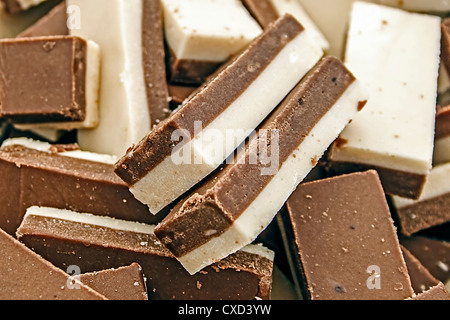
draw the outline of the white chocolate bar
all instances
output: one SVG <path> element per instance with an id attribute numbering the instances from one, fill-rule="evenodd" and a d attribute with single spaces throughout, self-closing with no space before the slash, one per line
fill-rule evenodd
<path id="1" fill-rule="evenodd" d="M 151 120 L 146 95 L 146 85 L 144 79 L 142 61 L 142 18 L 143 4 L 142 0 L 95 0 L 67 0 L 68 9 L 74 6 L 80 8 L 74 13 L 79 15 L 79 28 L 71 28 L 69 33 L 96 41 L 102 49 L 100 100 L 100 122 L 95 129 L 79 130 L 79 142 L 82 149 L 102 153 L 120 156 L 124 154 L 129 147 L 138 141 L 151 130 Z M 99 32 L 99 20 L 108 29 L 104 32 Z"/>
<path id="2" fill-rule="evenodd" d="M 343 132 L 340 139 L 346 142 L 344 146 L 334 148 L 331 157 L 332 161 L 355 163 L 375 166 L 425 176 L 429 173 L 432 164 L 437 88 L 440 54 L 440 17 L 407 12 L 399 9 L 362 2 L 354 2 L 346 52 L 346 64 L 370 90 L 370 98 L 366 107 Z"/>
<path id="3" fill-rule="evenodd" d="M 178 59 L 204 61 L 223 62 L 236 54 L 246 47 L 253 39 L 260 35 L 262 31 L 259 25 L 250 15 L 239 0 L 163 0 L 165 28 L 167 43 Z"/>

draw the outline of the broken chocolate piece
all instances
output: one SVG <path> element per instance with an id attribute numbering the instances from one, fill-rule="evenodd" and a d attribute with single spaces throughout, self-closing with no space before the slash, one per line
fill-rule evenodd
<path id="1" fill-rule="evenodd" d="M 394 196 L 392 198 L 400 229 L 403 234 L 408 236 L 417 232 L 446 223 L 450 221 L 450 213 L 448 209 L 450 205 L 450 183 L 449 179 L 450 169 L 450 164 L 441 164 L 433 168 L 429 174 L 422 193 L 418 200 L 413 200 Z"/>
<path id="2" fill-rule="evenodd" d="M 105 297 L 87 286 L 73 279 L 66 273 L 53 265 L 12 237 L 0 229 L 0 294 L 0 300 L 105 300 Z"/>
<path id="3" fill-rule="evenodd" d="M 450 105 L 446 105 L 444 106 L 438 106 L 437 110 L 436 119 L 435 139 L 433 161 L 435 165 L 437 165 L 445 163 L 450 162 Z"/>
<path id="4" fill-rule="evenodd" d="M 334 174 L 373 169 L 378 171 L 386 193 L 414 199 L 419 197 L 432 166 L 436 105 L 437 84 L 440 56 L 440 18 L 435 16 L 407 12 L 399 9 L 358 1 L 353 4 L 345 60 L 347 66 L 369 89 L 370 98 L 365 108 L 344 131 L 340 138 L 345 144 L 335 145 L 330 152 L 329 158 Z"/>
<path id="5" fill-rule="evenodd" d="M 67 17 L 65 0 L 51 10 L 44 16 L 35 23 L 19 34 L 17 37 L 29 37 L 46 36 L 65 35 L 69 35 L 69 31 L 67 25 Z"/>
<path id="6" fill-rule="evenodd" d="M 291 15 L 286 15 L 279 19 L 248 47 L 245 52 L 204 86 L 176 112 L 152 131 L 117 163 L 115 171 L 130 187 L 131 192 L 141 201 L 149 206 L 151 212 L 156 213 L 171 203 L 219 167 L 247 137 L 272 111 L 322 56 L 324 52 L 308 36 L 301 25 Z M 157 188 L 150 188 L 158 181 L 165 181 L 164 186 Z"/>
<path id="7" fill-rule="evenodd" d="M 258 297 L 265 300 L 270 297 L 274 253 L 259 245 L 248 246 L 231 256 L 203 270 L 194 276 L 189 275 L 165 247 L 158 241 L 153 232 L 154 226 L 116 219 L 49 208 L 31 207 L 28 211 L 17 233 L 17 238 L 39 254 L 64 270 L 68 265 L 77 265 L 82 272 L 88 272 L 119 267 L 135 262 L 140 265 L 147 280 L 148 296 L 150 300 L 195 299 L 199 300 L 234 299 L 252 300 Z"/>
<path id="8" fill-rule="evenodd" d="M 415 295 L 409 299 L 407 300 L 431 300 L 435 301 L 440 300 L 450 300 L 450 294 L 447 290 L 444 284 L 440 282 L 440 283 L 432 287 L 426 291 Z"/>
<path id="9" fill-rule="evenodd" d="M 72 151 L 60 152 L 53 145 L 22 139 L 14 139 L 6 141 L 0 151 L 0 179 L 3 187 L 0 193 L 0 226 L 10 234 L 14 234 L 22 219 L 28 207 L 34 205 L 44 205 L 59 208 L 110 216 L 130 220 L 151 223 L 156 223 L 161 220 L 162 216 L 154 216 L 150 214 L 147 207 L 134 198 L 125 184 L 113 173 L 113 164 L 116 158 L 104 155 L 94 154 L 76 150 Z"/>
<path id="10" fill-rule="evenodd" d="M 133 263 L 128 266 L 98 271 L 82 274 L 79 277 L 79 281 L 85 284 L 91 288 L 104 295 L 108 300 L 148 300 L 147 292 L 143 272 L 142 274 L 142 269 L 137 263 Z"/>
<path id="11" fill-rule="evenodd" d="M 262 31 L 260 27 L 245 8 L 240 0 L 198 0 L 194 1 L 188 0 L 163 0 L 162 4 L 164 11 L 165 35 L 170 56 L 169 67 L 169 81 L 175 83 L 194 84 L 198 85 L 204 82 L 208 76 L 229 59 L 244 50 Z"/>
<path id="12" fill-rule="evenodd" d="M 48 37 L 8 39 L 0 40 L 0 54 L 2 62 L 0 69 L 0 117 L 4 117 L 17 124 L 52 124 L 57 127 L 68 129 L 79 127 L 92 127 L 97 125 L 98 119 L 97 95 L 99 80 L 98 76 L 100 59 L 98 46 L 91 41 L 86 41 L 78 37 L 60 36 L 50 36 Z"/>
<path id="13" fill-rule="evenodd" d="M 228 255 L 253 241 L 269 224 L 288 198 L 291 193 L 316 165 L 318 160 L 358 111 L 359 102 L 367 98 L 359 83 L 337 58 L 327 57 L 322 60 L 296 87 L 258 129 L 257 133 L 237 155 L 233 163 L 228 163 L 200 187 L 192 191 L 189 197 L 178 203 L 172 211 L 156 228 L 155 234 L 179 260 L 190 273 L 195 273 L 205 266 Z"/>
<path id="14" fill-rule="evenodd" d="M 380 180 L 376 171 L 366 171 L 300 184 L 287 202 L 287 209 L 279 218 L 280 225 L 284 231 L 285 245 L 292 258 L 292 269 L 297 287 L 305 298 L 315 300 L 401 300 L 412 296 L 413 291 L 394 225 Z"/>
<path id="15" fill-rule="evenodd" d="M 70 34 L 92 40 L 99 44 L 102 50 L 100 100 L 100 122 L 95 129 L 78 131 L 78 140 L 82 149 L 91 152 L 123 156 L 129 147 L 138 142 L 158 123 L 163 120 L 170 114 L 165 64 L 165 53 L 163 35 L 162 14 L 159 0 L 140 0 L 136 1 L 118 0 L 67 0 L 67 6 L 77 6 L 82 14 L 74 13 L 73 18 L 79 20 L 79 27 L 70 29 Z M 98 32 L 98 12 L 102 12 L 102 24 L 108 27 L 108 32 Z"/>

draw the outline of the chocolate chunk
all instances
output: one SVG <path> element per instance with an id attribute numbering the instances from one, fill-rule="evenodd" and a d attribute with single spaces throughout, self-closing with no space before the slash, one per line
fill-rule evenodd
<path id="1" fill-rule="evenodd" d="M 269 299 L 271 287 L 273 262 L 273 252 L 257 245 L 247 247 L 226 259 L 218 262 L 194 276 L 189 275 L 173 256 L 161 244 L 153 233 L 154 226 L 110 218 L 53 209 L 33 207 L 29 209 L 17 233 L 18 239 L 60 268 L 65 269 L 72 264 L 78 266 L 83 273 L 129 265 L 134 262 L 140 265 L 147 280 L 148 296 L 150 300 L 194 299 L 198 300 L 235 299 L 251 300 L 256 298 Z"/>
<path id="2" fill-rule="evenodd" d="M 61 122 L 79 123 L 83 125 L 93 126 L 97 123 L 97 119 L 90 119 L 90 113 L 96 113 L 96 98 L 91 99 L 88 95 L 91 91 L 95 95 L 98 82 L 92 75 L 98 73 L 98 48 L 91 42 L 87 42 L 81 38 L 65 36 L 52 36 L 48 37 L 7 39 L 0 40 L 0 56 L 3 62 L 0 68 L 1 81 L 0 102 L 0 117 L 6 118 L 15 123 L 26 124 Z M 91 123 L 83 123 L 87 119 Z M 92 54 L 93 60 L 89 59 Z"/>
<path id="3" fill-rule="evenodd" d="M 443 283 L 439 283 L 426 291 L 422 293 L 415 295 L 410 299 L 407 300 L 430 300 L 434 301 L 443 300 L 450 300 L 450 294 L 447 290 Z"/>
<path id="4" fill-rule="evenodd" d="M 66 11 L 67 9 L 64 1 L 57 5 L 44 16 L 31 26 L 19 34 L 17 37 L 31 37 L 44 36 L 65 35 L 69 35 L 69 31 L 67 25 L 67 15 Z"/>
<path id="5" fill-rule="evenodd" d="M 285 244 L 291 255 L 293 263 L 292 268 L 297 287 L 305 299 L 324 300 L 368 299 L 373 300 L 401 300 L 412 296 L 413 291 L 394 225 L 380 180 L 376 171 L 367 171 L 300 184 L 287 202 L 287 210 L 281 215 L 279 220 L 285 234 Z"/>
<path id="6" fill-rule="evenodd" d="M 154 216 L 150 214 L 147 207 L 135 199 L 126 186 L 113 172 L 113 160 L 109 164 L 100 156 L 97 161 L 70 157 L 70 152 L 66 153 L 44 151 L 40 151 L 21 145 L 11 145 L 0 148 L 0 175 L 3 188 L 0 194 L 0 227 L 12 234 L 16 231 L 28 207 L 34 205 L 43 205 L 92 213 L 148 223 L 157 223 L 163 216 Z"/>
<path id="7" fill-rule="evenodd" d="M 0 294 L 0 300 L 105 300 L 105 297 L 87 286 L 79 282 L 73 282 L 69 275 L 56 267 L 46 260 L 0 229 Z"/>

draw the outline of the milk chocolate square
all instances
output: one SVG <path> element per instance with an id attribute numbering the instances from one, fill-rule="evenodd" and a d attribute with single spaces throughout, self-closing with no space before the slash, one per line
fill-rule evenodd
<path id="1" fill-rule="evenodd" d="M 380 180 L 376 171 L 366 171 L 301 184 L 287 202 L 287 209 L 279 219 L 284 230 L 285 245 L 292 257 L 292 271 L 295 276 L 298 288 L 306 299 L 319 300 L 401 300 L 412 296 L 413 291 L 394 225 Z"/>

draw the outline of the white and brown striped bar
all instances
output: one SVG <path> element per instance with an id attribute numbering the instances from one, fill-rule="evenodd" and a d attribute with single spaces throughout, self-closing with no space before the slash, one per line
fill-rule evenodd
<path id="1" fill-rule="evenodd" d="M 265 28 L 271 23 L 286 13 L 292 14 L 305 28 L 311 35 L 316 42 L 319 43 L 323 50 L 326 51 L 329 49 L 329 43 L 317 26 L 304 9 L 299 1 L 285 0 L 241 0 L 262 27 Z"/>
<path id="2" fill-rule="evenodd" d="M 135 262 L 141 266 L 146 279 L 148 298 L 152 300 L 239 300 L 270 299 L 274 252 L 260 245 L 248 246 L 226 259 L 216 263 L 193 276 L 187 273 L 175 258 L 158 240 L 153 233 L 155 226 L 88 214 L 42 207 L 30 207 L 17 233 L 18 239 L 53 264 L 64 270 L 71 265 L 77 265 L 82 273 L 120 267 Z"/>
<path id="3" fill-rule="evenodd" d="M 441 36 L 440 27 L 440 18 L 435 16 L 407 12 L 399 9 L 363 2 L 355 2 L 352 9 L 346 54 L 346 64 L 363 83 L 370 89 L 370 98 L 366 107 L 344 131 L 330 152 L 329 158 L 334 173 L 346 173 L 374 168 L 378 171 L 386 193 L 415 199 L 419 197 L 432 166 L 435 127 L 436 105 Z M 372 50 L 365 50 L 370 46 Z"/>
<path id="4" fill-rule="evenodd" d="M 149 206 L 151 212 L 156 213 L 178 198 L 216 169 L 247 137 L 273 110 L 323 55 L 321 48 L 304 32 L 304 28 L 290 15 L 285 15 L 274 23 L 239 56 L 210 81 L 174 114 L 151 132 L 138 144 L 127 153 L 116 165 L 116 172 L 129 186 L 136 198 Z M 222 152 L 214 152 L 214 145 L 224 146 Z M 179 161 L 178 156 L 182 153 L 188 156 L 186 161 Z M 233 131 L 234 139 L 227 139 L 229 131 Z M 216 139 L 207 136 L 213 132 L 218 134 Z"/>
<path id="5" fill-rule="evenodd" d="M 101 122 L 94 130 L 80 130 L 78 135 L 81 148 L 88 151 L 123 156 L 129 147 L 140 140 L 151 130 L 154 125 L 168 116 L 169 112 L 168 90 L 166 81 L 162 18 L 159 0 L 139 0 L 135 1 L 119 0 L 67 0 L 67 6 L 80 9 L 69 15 L 69 19 L 79 19 L 79 25 L 70 29 L 70 34 L 93 40 L 99 44 L 102 50 L 100 110 L 100 116 Z M 107 26 L 108 30 L 99 33 L 99 12 L 102 12 L 102 26 Z"/>
<path id="6" fill-rule="evenodd" d="M 205 266 L 225 257 L 253 241 L 270 223 L 297 186 L 316 165 L 320 158 L 344 128 L 365 104 L 367 98 L 361 85 L 337 58 L 326 57 L 305 77 L 258 129 L 257 135 L 250 140 L 245 148 L 238 153 L 235 162 L 224 166 L 202 186 L 192 192 L 190 196 L 178 203 L 172 211 L 155 229 L 155 234 L 161 241 L 179 260 L 190 273 L 195 273 Z"/>
<path id="7" fill-rule="evenodd" d="M 445 163 L 434 167 L 428 176 L 422 193 L 419 199 L 415 200 L 395 196 L 391 197 L 396 210 L 397 218 L 399 225 L 399 231 L 405 235 L 409 236 L 419 231 L 450 222 L 450 213 L 448 209 L 450 205 L 450 163 Z"/>

